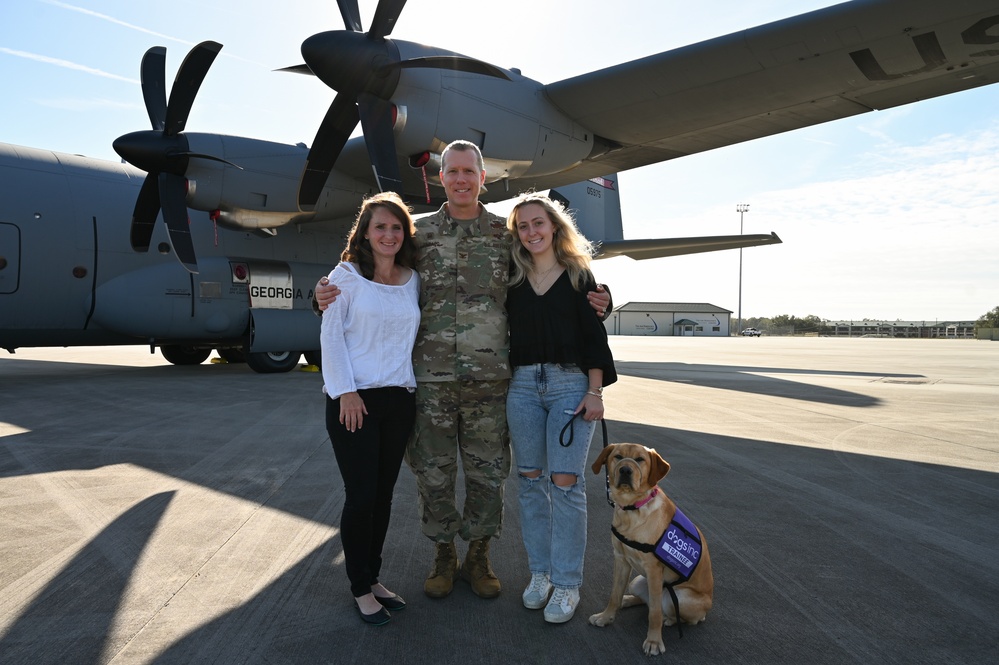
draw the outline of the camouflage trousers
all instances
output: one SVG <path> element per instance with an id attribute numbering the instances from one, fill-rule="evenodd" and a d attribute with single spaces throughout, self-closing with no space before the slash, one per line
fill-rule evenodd
<path id="1" fill-rule="evenodd" d="M 416 422 L 406 453 L 406 461 L 416 477 L 419 499 L 419 509 L 423 534 L 437 542 L 452 542 L 456 536 L 468 541 L 501 535 L 504 484 L 511 469 L 511 456 L 505 408 L 508 380 L 485 381 L 418 382 L 416 394 Z M 461 460 L 465 483 L 465 500 L 462 512 L 458 513 L 456 491 L 459 455 Z"/>

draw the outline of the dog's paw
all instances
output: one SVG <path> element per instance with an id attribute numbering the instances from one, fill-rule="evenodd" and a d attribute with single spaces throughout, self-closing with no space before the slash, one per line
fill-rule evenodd
<path id="1" fill-rule="evenodd" d="M 661 638 L 657 639 L 653 639 L 647 638 L 643 644 L 643 648 L 645 655 L 650 656 L 660 655 L 665 653 L 665 646 L 663 641 Z"/>
<path id="2" fill-rule="evenodd" d="M 614 622 L 615 616 L 614 614 L 609 614 L 605 611 L 600 613 L 594 614 L 589 617 L 589 623 L 592 625 L 602 627 L 610 625 Z"/>
<path id="3" fill-rule="evenodd" d="M 623 596 L 621 608 L 626 608 L 638 605 L 643 605 L 647 602 L 642 598 L 638 596 L 627 594 Z"/>

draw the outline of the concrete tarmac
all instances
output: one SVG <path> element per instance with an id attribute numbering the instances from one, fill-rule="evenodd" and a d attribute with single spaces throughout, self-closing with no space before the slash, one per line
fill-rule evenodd
<path id="1" fill-rule="evenodd" d="M 171 366 L 144 347 L 22 350 L 0 359 L 0 663 L 130 663 L 642 663 L 646 610 L 623 609 L 614 625 L 598 629 L 586 621 L 607 604 L 612 568 L 610 519 L 603 477 L 587 473 L 589 535 L 580 609 L 568 624 L 548 625 L 519 599 L 529 575 L 520 535 L 516 477 L 507 482 L 504 534 L 492 543 L 492 562 L 505 588 L 498 600 L 480 600 L 463 581 L 446 600 L 430 600 L 421 590 L 434 550 L 419 528 L 414 480 L 407 468 L 401 473 L 381 580 L 410 603 L 383 628 L 363 625 L 350 598 L 337 527 L 344 491 L 324 427 L 320 374 L 307 372 L 260 376 L 242 365 Z M 605 393 L 610 440 L 639 442 L 656 448 L 673 466 L 661 486 L 701 528 L 710 544 L 715 578 L 714 608 L 702 625 L 664 629 L 667 652 L 657 662 L 710 664 L 771 663 L 994 663 L 999 628 L 999 344 L 969 340 L 611 337 L 621 379 Z M 599 431 L 588 452 L 591 463 L 602 446 Z"/>

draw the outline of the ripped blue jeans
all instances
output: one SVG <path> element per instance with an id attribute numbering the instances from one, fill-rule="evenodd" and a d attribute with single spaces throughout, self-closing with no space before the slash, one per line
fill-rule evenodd
<path id="1" fill-rule="evenodd" d="M 577 589 L 581 586 L 587 532 L 585 467 L 595 424 L 577 417 L 573 423 L 573 443 L 566 448 L 559 444 L 559 435 L 588 389 L 588 377 L 578 367 L 548 363 L 515 367 L 507 396 L 507 416 L 518 479 L 521 530 L 531 573 L 548 573 L 553 585 Z M 577 481 L 570 486 L 560 488 L 551 481 L 551 474 L 573 474 Z M 541 470 L 539 478 L 526 478 L 523 473 Z"/>

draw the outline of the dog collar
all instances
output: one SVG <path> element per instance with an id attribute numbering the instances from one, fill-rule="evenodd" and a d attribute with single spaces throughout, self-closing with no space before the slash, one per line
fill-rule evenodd
<path id="1" fill-rule="evenodd" d="M 658 495 L 659 491 L 658 486 L 655 486 L 649 494 L 648 496 L 632 505 L 622 507 L 622 510 L 638 510 L 649 502 Z"/>

